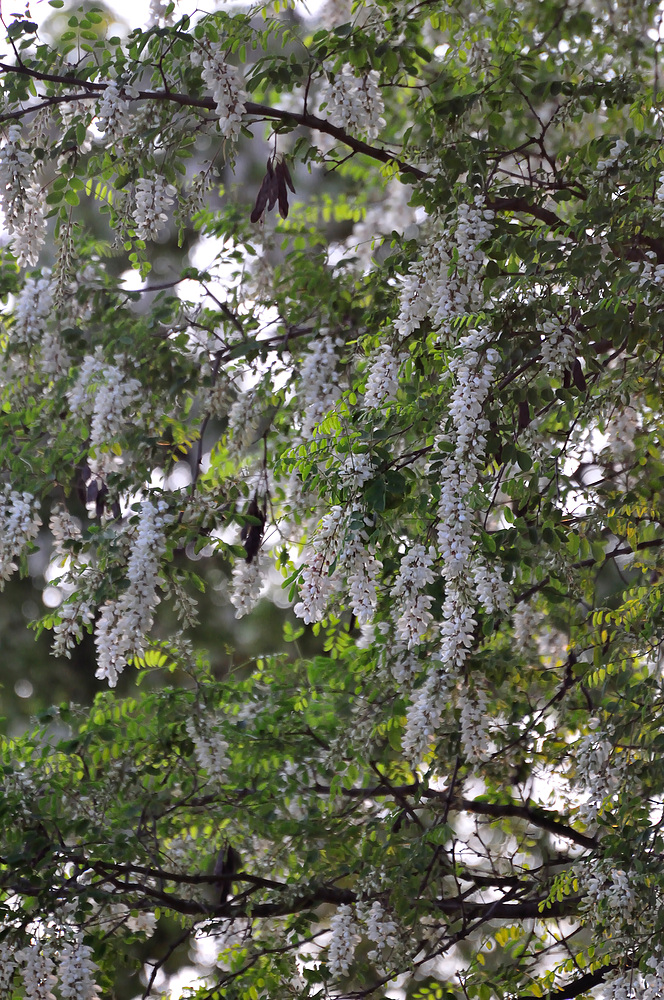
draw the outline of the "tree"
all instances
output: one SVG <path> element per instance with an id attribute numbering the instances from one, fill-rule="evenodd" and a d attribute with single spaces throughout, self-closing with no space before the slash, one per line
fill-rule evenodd
<path id="1" fill-rule="evenodd" d="M 104 10 L 80 8 L 50 43 L 26 13 L 6 24 L 0 188 L 5 223 L 0 532 L 0 578 L 26 571 L 30 552 L 47 546 L 61 601 L 41 621 L 60 657 L 94 631 L 100 692 L 91 708 L 56 705 L 23 737 L 3 740 L 0 981 L 5 996 L 48 997 L 57 986 L 63 998 L 111 995 L 126 962 L 148 959 L 145 996 L 163 988 L 170 961 L 198 940 L 209 939 L 217 958 L 191 993 L 202 997 L 380 996 L 398 989 L 415 998 L 579 997 L 598 987 L 615 1000 L 664 993 L 663 691 L 659 649 L 664 632 L 661 378 L 664 286 L 664 155 L 659 64 L 661 14 L 656 3 L 555 0 L 343 3 L 331 0 L 316 21 L 272 6 L 182 16 L 172 3 L 157 5 L 152 26 L 111 38 Z M 292 655 L 274 654 L 274 636 L 264 636 L 264 655 L 219 678 L 188 638 L 205 572 L 195 573 L 187 556 L 199 553 L 230 576 L 229 599 L 241 618 L 281 579 L 301 625 L 284 624 Z M 171 281 L 151 278 L 164 239 L 178 231 L 181 241 L 207 240 L 209 266 L 186 262 Z M 122 699 L 112 691 L 122 670 L 172 675 L 171 684 Z M 118 277 L 117 255 L 144 283 L 133 292 Z M 152 631 L 158 600 L 167 602 L 171 631 Z M 267 138 L 263 180 L 245 174 Z"/>

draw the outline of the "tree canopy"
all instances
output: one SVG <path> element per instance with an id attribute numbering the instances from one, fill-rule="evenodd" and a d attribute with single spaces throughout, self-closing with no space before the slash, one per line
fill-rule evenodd
<path id="1" fill-rule="evenodd" d="M 664 995 L 664 695 L 660 646 L 664 632 L 662 357 L 664 349 L 664 133 L 659 4 L 588 0 L 329 0 L 315 13 L 279 2 L 183 13 L 174 2 L 153 2 L 151 23 L 117 36 L 108 10 L 52 0 L 49 25 L 3 11 L 0 195 L 6 238 L 0 259 L 2 306 L 0 400 L 0 580 L 27 573 L 40 552 L 51 597 L 37 628 L 51 634 L 55 657 L 67 657 L 88 632 L 94 636 L 99 691 L 92 706 L 63 703 L 0 743 L 0 995 L 40 1000 L 135 995 L 140 969 L 145 997 L 168 991 L 169 974 L 190 950 L 201 975 L 184 993 L 196 998 L 401 997 L 423 1000 L 604 996 L 616 1000 Z M 197 597 L 208 586 L 242 619 L 264 599 L 291 606 L 281 637 L 266 628 L 259 655 L 221 671 L 196 643 Z M 128 698 L 113 690 L 123 672 L 148 681 Z"/>

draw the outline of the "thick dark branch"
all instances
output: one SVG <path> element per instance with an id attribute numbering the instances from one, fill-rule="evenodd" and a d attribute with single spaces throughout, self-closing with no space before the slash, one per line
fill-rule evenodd
<path id="1" fill-rule="evenodd" d="M 408 173 L 418 180 L 427 177 L 426 171 L 400 160 L 396 154 L 349 135 L 346 131 L 315 115 L 288 111 L 253 102 L 246 102 L 246 114 L 308 128 L 330 135 L 357 153 L 363 154 L 382 163 L 394 163 L 402 173 Z M 106 89 L 106 84 L 83 80 L 75 76 L 44 73 L 24 65 L 14 66 L 0 62 L 0 73 L 13 73 L 29 77 L 36 80 L 66 86 L 83 87 L 86 92 L 66 97 L 61 95 L 51 97 L 45 96 L 42 104 L 59 103 L 68 100 L 83 100 L 93 98 Z M 171 102 L 183 107 L 191 107 L 211 111 L 215 111 L 216 105 L 212 98 L 199 98 L 170 91 L 139 91 L 136 99 Z M 33 112 L 36 108 L 28 107 L 0 116 L 0 122 L 19 118 Z"/>
<path id="2" fill-rule="evenodd" d="M 571 1000 L 605 981 L 606 979 L 617 967 L 610 965 L 584 975 L 562 987 L 547 994 L 543 997 L 537 998 L 531 995 L 522 995 L 520 1000 Z M 631 967 L 628 961 L 625 968 Z"/>
<path id="3" fill-rule="evenodd" d="M 540 909 L 547 898 L 522 900 L 513 902 L 499 901 L 487 903 L 481 902 L 470 902 L 461 897 L 440 900 L 436 905 L 441 912 L 453 916 L 457 914 L 467 919 L 488 919 L 507 920 L 536 919 L 542 920 L 577 916 L 582 896 L 569 896 L 560 901 L 554 901 L 549 905 Z"/>
<path id="4" fill-rule="evenodd" d="M 520 818 L 539 828 L 573 842 L 589 850 L 597 847 L 598 843 L 597 839 L 582 833 L 570 826 L 555 813 L 535 806 L 527 806 L 516 802 L 494 803 L 455 796 L 450 800 L 446 790 L 425 789 L 416 783 L 391 788 L 381 784 L 366 788 L 339 789 L 341 794 L 348 797 L 357 798 L 393 797 L 394 791 L 402 795 L 414 795 L 421 799 L 432 799 L 444 802 L 447 808 L 453 811 L 465 811 L 478 815 L 483 815 L 498 818 Z M 315 790 L 324 794 L 330 794 L 330 786 L 316 784 Z"/>
<path id="5" fill-rule="evenodd" d="M 564 228 L 565 229 L 569 228 L 567 224 L 558 216 L 552 211 L 537 205 L 531 203 L 525 198 L 513 198 L 503 198 L 487 199 L 486 203 L 486 207 L 494 212 L 509 211 L 517 212 L 530 215 L 534 217 L 556 229 Z"/>

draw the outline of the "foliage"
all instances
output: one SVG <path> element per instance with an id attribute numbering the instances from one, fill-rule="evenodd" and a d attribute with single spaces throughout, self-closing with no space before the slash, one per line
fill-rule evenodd
<path id="1" fill-rule="evenodd" d="M 664 174 L 657 4 L 585 0 L 369 2 L 330 0 L 316 20 L 270 6 L 182 16 L 172 3 L 155 4 L 152 26 L 109 38 L 104 10 L 80 8 L 50 42 L 26 14 L 8 23 L 3 85 L 0 199 L 10 240 L 0 261 L 3 298 L 0 578 L 26 571 L 29 553 L 46 546 L 61 601 L 41 622 L 61 656 L 94 631 L 99 678 L 113 688 L 122 670 L 171 672 L 179 683 L 123 701 L 105 688 L 89 711 L 65 703 L 2 747 L 0 988 L 6 995 L 91 997 L 114 990 L 121 965 L 146 961 L 145 995 L 165 988 L 164 969 L 179 948 L 210 940 L 217 959 L 191 990 L 199 998 L 317 996 L 507 997 L 658 996 L 664 991 L 662 640 L 662 297 L 664 293 Z M 218 680 L 186 640 L 203 580 L 187 562 L 202 552 L 229 570 L 229 600 L 240 618 L 281 585 L 303 626 L 285 628 L 293 654 L 278 656 L 268 635 L 264 655 Z M 177 233 L 182 245 L 199 242 L 210 262 L 155 281 L 162 241 Z M 268 164 L 247 201 L 243 171 L 258 147 Z M 172 634 L 150 636 L 158 601 L 168 602 Z M 116 275 L 118 258 L 143 281 L 134 292 Z M 317 656 L 303 653 L 305 628 L 320 642 Z"/>

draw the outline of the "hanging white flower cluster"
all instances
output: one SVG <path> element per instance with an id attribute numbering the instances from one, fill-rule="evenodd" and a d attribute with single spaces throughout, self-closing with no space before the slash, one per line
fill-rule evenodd
<path id="1" fill-rule="evenodd" d="M 593 172 L 595 177 L 605 174 L 614 168 L 621 158 L 623 153 L 628 147 L 628 143 L 622 139 L 618 139 L 612 146 L 606 159 L 599 159 Z"/>
<path id="2" fill-rule="evenodd" d="M 187 719 L 186 729 L 194 745 L 196 757 L 199 765 L 203 770 L 207 771 L 209 776 L 215 780 L 221 782 L 225 780 L 227 768 L 230 764 L 230 759 L 227 752 L 229 746 L 220 733 L 215 719 L 212 715 Z"/>
<path id="3" fill-rule="evenodd" d="M 397 638 L 403 642 L 410 648 L 418 643 L 424 638 L 432 623 L 434 617 L 429 610 L 433 602 L 433 598 L 423 592 L 424 588 L 435 580 L 432 568 L 435 558 L 435 551 L 432 545 L 427 550 L 421 543 L 415 543 L 402 559 L 399 572 L 391 591 L 391 597 L 395 604 L 395 612 L 396 618 L 395 627 Z"/>
<path id="4" fill-rule="evenodd" d="M 0 996 L 10 995 L 9 990 L 17 968 L 17 963 L 16 950 L 8 937 L 5 937 L 0 943 Z"/>
<path id="5" fill-rule="evenodd" d="M 60 981 L 59 987 L 61 996 L 66 1000 L 96 1000 L 100 990 L 94 978 L 99 966 L 92 960 L 92 949 L 83 942 L 83 935 L 79 928 L 72 940 L 66 940 L 60 949 L 59 975 Z"/>
<path id="6" fill-rule="evenodd" d="M 47 941 L 37 941 L 17 952 L 16 956 L 21 965 L 21 971 L 24 987 L 24 993 L 26 1000 L 56 1000 L 53 990 L 57 983 L 52 945 Z"/>
<path id="7" fill-rule="evenodd" d="M 104 477 L 117 468 L 116 455 L 103 447 L 121 435 L 133 413 L 134 420 L 143 397 L 142 385 L 137 379 L 127 377 L 119 366 L 106 363 L 102 351 L 98 348 L 94 355 L 87 356 L 82 364 L 76 383 L 67 394 L 71 410 L 91 417 L 90 436 L 90 467 L 93 473 Z M 116 360 L 120 365 L 124 359 L 120 355 Z"/>
<path id="8" fill-rule="evenodd" d="M 451 695 L 451 676 L 447 671 L 435 668 L 430 671 L 424 684 L 416 693 L 406 713 L 406 724 L 402 742 L 403 755 L 415 766 L 419 765 L 429 751 L 431 745 Z"/>
<path id="9" fill-rule="evenodd" d="M 177 193 L 177 189 L 159 174 L 152 178 L 141 177 L 136 181 L 135 204 L 133 216 L 136 227 L 136 235 L 142 240 L 153 240 L 157 239 L 159 232 L 168 222 L 168 216 L 165 210 L 172 204 Z"/>
<path id="10" fill-rule="evenodd" d="M 350 905 L 344 904 L 340 906 L 332 917 L 330 923 L 331 935 L 328 948 L 328 963 L 332 977 L 347 976 L 353 961 L 355 948 L 360 943 L 361 937 L 354 913 Z"/>
<path id="11" fill-rule="evenodd" d="M 368 374 L 364 399 L 364 406 L 368 409 L 377 408 L 394 401 L 397 395 L 399 384 L 399 371 L 407 356 L 403 354 L 396 355 L 391 345 L 384 343 L 371 357 L 368 367 Z"/>
<path id="12" fill-rule="evenodd" d="M 627 405 L 614 412 L 608 424 L 607 429 L 609 440 L 608 444 L 612 457 L 623 465 L 634 458 L 634 445 L 636 436 L 640 429 L 639 414 L 634 407 Z"/>
<path id="13" fill-rule="evenodd" d="M 263 585 L 263 568 L 261 554 L 259 551 L 250 562 L 241 558 L 237 559 L 233 568 L 232 577 L 232 583 L 229 596 L 231 603 L 236 609 L 235 618 L 239 619 L 250 613 L 258 603 Z"/>
<path id="14" fill-rule="evenodd" d="M 322 620 L 329 600 L 339 585 L 338 573 L 330 573 L 331 568 L 337 557 L 341 539 L 341 529 L 345 518 L 342 506 L 334 506 L 321 520 L 319 528 L 313 540 L 313 558 L 303 569 L 300 587 L 300 600 L 294 607 L 294 614 L 308 624 Z"/>
<path id="15" fill-rule="evenodd" d="M 203 81 L 212 94 L 215 103 L 219 130 L 224 137 L 233 141 L 237 140 L 241 130 L 242 117 L 245 111 L 246 99 L 239 69 L 228 63 L 223 53 L 216 51 L 194 52 L 192 54 L 192 63 L 201 65 Z"/>
<path id="16" fill-rule="evenodd" d="M 349 533 L 340 556 L 340 560 L 346 573 L 346 578 L 350 608 L 358 623 L 363 628 L 372 622 L 378 602 L 377 594 L 382 563 L 376 556 L 373 548 L 368 544 L 366 532 L 361 530 Z"/>
<path id="17" fill-rule="evenodd" d="M 578 875 L 578 880 L 585 892 L 583 908 L 595 924 L 604 925 L 612 936 L 619 936 L 621 924 L 633 921 L 637 916 L 643 905 L 636 890 L 638 877 L 619 868 L 609 861 L 597 861 Z"/>
<path id="18" fill-rule="evenodd" d="M 481 352 L 488 338 L 486 331 L 476 331 L 460 339 L 459 346 L 464 353 L 449 364 L 456 377 L 457 383 L 451 397 L 449 410 L 454 429 L 453 434 L 454 452 L 443 466 L 441 476 L 441 493 L 438 511 L 439 521 L 437 532 L 439 548 L 443 561 L 443 576 L 450 582 L 466 572 L 473 546 L 473 518 L 467 499 L 469 491 L 476 481 L 484 459 L 488 421 L 483 416 L 483 410 L 500 356 L 496 350 L 490 347 Z"/>
<path id="19" fill-rule="evenodd" d="M 116 81 L 110 81 L 103 92 L 103 95 L 98 107 L 96 124 L 98 129 L 112 141 L 117 141 L 123 138 L 131 128 L 131 108 L 129 98 L 136 95 L 134 88 L 127 87 L 121 88 Z"/>
<path id="20" fill-rule="evenodd" d="M 321 335 L 312 342 L 310 349 L 304 356 L 301 365 L 299 387 L 303 417 L 301 436 L 306 441 L 313 439 L 317 426 L 334 406 L 341 394 L 338 382 L 338 374 L 336 370 L 338 360 L 335 348 L 341 346 L 343 342 L 339 340 L 335 341 L 328 335 Z"/>
<path id="21" fill-rule="evenodd" d="M 578 333 L 571 324 L 564 325 L 556 315 L 542 323 L 541 357 L 548 373 L 552 375 L 558 375 L 563 371 L 570 368 L 577 356 Z"/>
<path id="22" fill-rule="evenodd" d="M 320 106 L 324 105 L 328 120 L 335 126 L 363 134 L 371 138 L 376 138 L 381 129 L 385 127 L 385 121 L 382 117 L 384 104 L 379 86 L 380 74 L 375 69 L 362 76 L 356 76 L 353 67 L 349 64 L 344 64 L 339 72 L 333 73 L 330 69 L 327 82 L 322 91 Z"/>
<path id="23" fill-rule="evenodd" d="M 341 486 L 354 495 L 368 482 L 375 476 L 375 469 L 370 453 L 360 452 L 355 453 L 350 451 L 346 457 L 338 459 L 338 472 Z"/>
<path id="24" fill-rule="evenodd" d="M 528 602 L 524 602 L 516 607 L 513 613 L 512 618 L 513 633 L 515 641 L 520 648 L 528 648 L 532 646 L 536 636 L 542 625 L 542 616 L 536 608 Z"/>
<path id="25" fill-rule="evenodd" d="M 95 642 L 97 647 L 98 665 L 96 676 L 100 679 L 107 679 L 110 687 L 116 686 L 118 676 L 131 658 L 141 657 L 144 653 L 145 635 L 152 627 L 154 610 L 159 601 L 157 593 L 157 581 L 161 556 L 166 548 L 165 531 L 167 506 L 164 502 L 154 503 L 149 500 L 142 502 L 130 556 L 127 567 L 128 586 L 117 600 L 109 601 L 103 607 L 96 628 Z"/>
<path id="26" fill-rule="evenodd" d="M 502 576 L 500 563 L 490 565 L 480 557 L 473 559 L 472 572 L 477 598 L 486 614 L 491 615 L 498 611 L 505 613 L 509 611 L 512 599 L 511 591 Z"/>
<path id="27" fill-rule="evenodd" d="M 37 535 L 42 522 L 39 516 L 39 501 L 28 492 L 13 491 L 9 486 L 5 486 L 0 496 L 0 590 L 4 590 L 4 583 L 18 568 L 17 561 L 28 545 Z"/>
<path id="28" fill-rule="evenodd" d="M 12 342 L 27 347 L 32 347 L 41 341 L 45 332 L 47 322 L 51 315 L 53 307 L 53 296 L 50 278 L 45 275 L 40 278 L 27 278 L 18 296 L 14 311 L 14 323 L 12 329 Z"/>
<path id="29" fill-rule="evenodd" d="M 13 251 L 20 265 L 32 266 L 36 264 L 45 238 L 44 200 L 41 188 L 33 173 L 33 157 L 21 144 L 21 128 L 17 125 L 12 125 L 8 128 L 6 141 L 0 149 L 0 202 L 4 218 L 4 226 L 8 233 L 14 236 Z"/>
<path id="30" fill-rule="evenodd" d="M 589 726 L 592 731 L 579 740 L 575 748 L 574 760 L 575 764 L 573 780 L 576 788 L 587 794 L 587 798 L 579 808 L 579 815 L 586 824 L 595 823 L 602 810 L 604 802 L 615 792 L 624 776 L 628 763 L 627 755 L 618 753 L 605 733 L 601 732 L 598 719 L 590 719 Z"/>
<path id="31" fill-rule="evenodd" d="M 457 698 L 457 706 L 460 710 L 460 734 L 461 748 L 467 762 L 482 762 L 490 759 L 489 744 L 489 735 L 490 717 L 487 713 L 487 700 L 485 692 L 481 690 L 472 692 L 461 690 Z"/>
<path id="32" fill-rule="evenodd" d="M 367 956 L 370 961 L 381 963 L 385 960 L 386 952 L 396 949 L 399 945 L 399 929 L 397 923 L 388 914 L 379 900 L 375 900 L 368 912 L 363 914 L 363 920 L 366 925 L 366 936 L 376 947 L 370 951 Z"/>
<path id="33" fill-rule="evenodd" d="M 490 237 L 493 227 L 494 213 L 484 208 L 482 196 L 477 196 L 472 204 L 460 204 L 457 209 L 456 224 L 452 223 L 446 230 L 444 236 L 438 238 L 425 247 L 420 260 L 411 265 L 408 275 L 403 278 L 399 315 L 394 323 L 399 337 L 411 336 L 428 315 L 434 328 L 447 336 L 453 335 L 453 320 L 469 311 L 476 311 L 482 302 L 481 271 L 486 257 L 478 247 Z"/>

